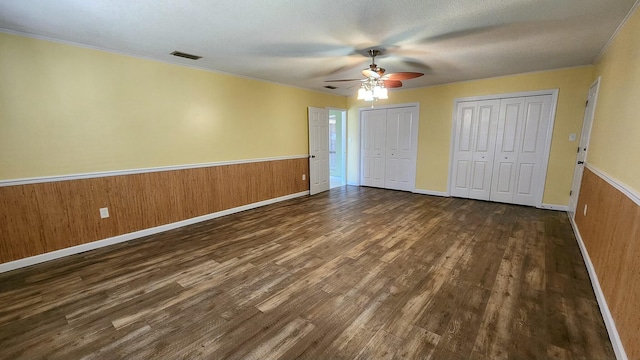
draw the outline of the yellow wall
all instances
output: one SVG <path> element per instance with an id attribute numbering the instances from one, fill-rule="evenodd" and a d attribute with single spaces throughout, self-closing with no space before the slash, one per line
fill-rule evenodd
<path id="1" fill-rule="evenodd" d="M 584 105 L 592 78 L 593 66 L 582 67 L 463 82 L 409 90 L 390 91 L 389 100 L 376 103 L 376 105 L 395 104 L 416 102 L 420 103 L 420 115 L 416 185 L 417 189 L 445 192 L 447 188 L 450 146 L 454 102 L 455 98 L 538 90 L 559 89 L 559 95 L 551 148 L 547 178 L 543 199 L 543 203 L 560 205 L 567 205 L 571 186 L 578 142 L 568 142 L 569 133 L 580 134 L 584 113 Z M 349 136 L 353 140 L 349 146 L 349 180 L 353 182 L 357 181 L 358 151 L 358 108 L 370 106 L 350 96 L 349 101 Z"/>
<path id="2" fill-rule="evenodd" d="M 356 182 L 358 161 L 358 108 L 369 106 L 356 100 L 306 90 L 57 43 L 0 33 L 0 46 L 3 50 L 0 67 L 0 180 L 89 172 L 305 154 L 308 150 L 306 106 L 348 108 L 348 136 L 351 140 L 348 150 L 349 181 Z M 582 122 L 584 100 L 593 75 L 593 67 L 575 68 L 456 83 L 418 89 L 391 91 L 389 100 L 378 104 L 420 102 L 421 108 L 416 188 L 444 192 L 447 188 L 450 140 L 454 99 L 462 97 L 559 88 L 559 99 L 546 186 L 543 202 L 553 204 L 567 204 L 577 143 L 567 141 L 569 133 L 579 133 Z M 605 105 L 599 100 L 598 115 Z"/>
<path id="3" fill-rule="evenodd" d="M 601 76 L 601 79 L 587 161 L 617 180 L 640 192 L 640 164 L 638 158 L 640 154 L 640 12 L 636 7 L 635 11 L 596 64 L 595 76 Z"/>
<path id="4" fill-rule="evenodd" d="M 306 154 L 308 153 L 307 106 L 346 108 L 346 98 L 290 87 L 74 46 L 0 33 L 0 171 L 0 180 L 101 171 Z"/>

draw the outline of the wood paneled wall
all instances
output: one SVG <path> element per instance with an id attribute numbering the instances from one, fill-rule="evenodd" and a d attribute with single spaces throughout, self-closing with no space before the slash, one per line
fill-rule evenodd
<path id="1" fill-rule="evenodd" d="M 640 343 L 637 338 L 640 327 L 640 269 L 640 207 L 624 194 L 588 169 L 585 169 L 577 207 L 575 220 L 595 269 L 604 294 L 629 359 L 640 359 Z M 583 214 L 584 205 L 587 205 L 587 215 Z"/>
<path id="2" fill-rule="evenodd" d="M 175 222 L 240 206 L 309 190 L 309 181 L 302 181 L 302 174 L 308 174 L 308 159 L 295 159 L 259 162 L 170 171 L 166 171 L 14 186 L 0 187 L 0 263 L 16 260 L 94 241 Z M 109 207 L 110 218 L 100 219 L 99 209 L 103 207 Z"/>

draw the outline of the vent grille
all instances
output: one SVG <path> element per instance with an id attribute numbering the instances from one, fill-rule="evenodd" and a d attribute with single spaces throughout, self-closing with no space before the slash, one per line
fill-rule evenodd
<path id="1" fill-rule="evenodd" d="M 338 88 L 336 86 L 326 85 L 328 86 L 324 86 L 324 88 L 331 89 L 331 90 L 336 89 Z"/>
<path id="2" fill-rule="evenodd" d="M 193 60 L 197 60 L 202 58 L 202 56 L 195 55 L 182 52 L 178 51 L 174 51 L 170 54 L 179 57 L 181 57 Z"/>

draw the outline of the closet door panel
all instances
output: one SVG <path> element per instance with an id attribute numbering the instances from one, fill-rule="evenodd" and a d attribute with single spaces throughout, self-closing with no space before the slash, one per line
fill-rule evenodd
<path id="1" fill-rule="evenodd" d="M 540 196 L 539 192 L 544 186 L 544 178 L 542 178 L 542 166 L 544 162 L 545 148 L 550 117 L 550 111 L 552 99 L 550 95 L 527 97 L 525 101 L 521 133 L 521 145 L 519 149 L 518 160 L 518 171 L 516 177 L 516 186 L 512 202 L 518 204 L 525 205 L 536 206 Z"/>
<path id="2" fill-rule="evenodd" d="M 481 192 L 490 187 L 490 182 L 488 185 L 486 179 L 487 179 L 487 175 L 491 175 L 491 170 L 488 170 L 488 165 L 486 161 L 474 161 L 473 166 L 472 180 L 471 187 L 470 191 L 476 191 Z"/>
<path id="3" fill-rule="evenodd" d="M 493 177 L 490 200 L 494 201 L 511 203 L 515 191 L 519 148 L 521 141 L 521 132 L 525 101 L 525 98 L 512 98 L 500 100 L 500 110 L 497 131 L 496 149 L 494 158 Z"/>
<path id="4" fill-rule="evenodd" d="M 514 170 L 514 164 L 510 162 L 501 162 L 496 164 L 497 166 L 497 171 L 493 171 L 496 176 L 494 176 L 493 190 L 492 194 L 492 200 L 494 199 L 496 194 L 507 196 L 512 193 L 512 182 Z"/>
<path id="5" fill-rule="evenodd" d="M 499 112 L 499 100 L 479 101 L 477 111 L 478 115 L 476 121 L 473 125 L 472 140 L 473 138 L 473 145 L 471 182 L 468 197 L 481 200 L 489 200 L 490 196 L 496 138 L 497 125 Z"/>
<path id="6" fill-rule="evenodd" d="M 362 153 L 361 158 L 361 184 L 365 186 L 384 187 L 385 160 L 386 142 L 385 136 L 386 130 L 386 110 L 373 110 L 364 112 L 363 111 L 361 124 L 362 144 L 361 149 Z"/>
<path id="7" fill-rule="evenodd" d="M 456 136 L 454 144 L 453 165 L 453 185 L 451 192 L 451 196 L 465 197 L 469 196 L 472 172 L 471 168 L 473 159 L 473 126 L 477 119 L 477 102 L 468 102 L 458 104 L 456 119 Z"/>
<path id="8" fill-rule="evenodd" d="M 533 194 L 533 188 L 535 176 L 535 164 L 527 163 L 519 163 L 518 166 L 516 189 L 514 196 L 532 196 Z"/>
<path id="9" fill-rule="evenodd" d="M 415 161 L 413 148 L 418 145 L 413 143 L 417 137 L 415 133 L 417 130 L 417 109 L 413 107 L 388 109 L 386 123 L 386 158 L 385 187 L 391 189 L 409 191 L 413 191 L 415 176 L 412 171 L 415 165 Z"/>

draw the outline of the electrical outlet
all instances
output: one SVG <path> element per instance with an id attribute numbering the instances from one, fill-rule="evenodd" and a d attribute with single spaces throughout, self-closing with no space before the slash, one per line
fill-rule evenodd
<path id="1" fill-rule="evenodd" d="M 584 207 L 583 211 L 583 215 L 586 216 L 587 214 L 587 204 L 585 204 Z"/>
<path id="2" fill-rule="evenodd" d="M 304 174 L 303 173 L 302 178 L 303 181 L 306 180 L 306 174 Z"/>
<path id="3" fill-rule="evenodd" d="M 569 136 L 569 141 L 571 142 L 576 141 L 576 133 L 571 133 Z"/>
<path id="4" fill-rule="evenodd" d="M 109 211 L 107 207 L 103 208 L 101 208 L 99 209 L 100 215 L 100 217 L 104 219 L 109 217 Z"/>

